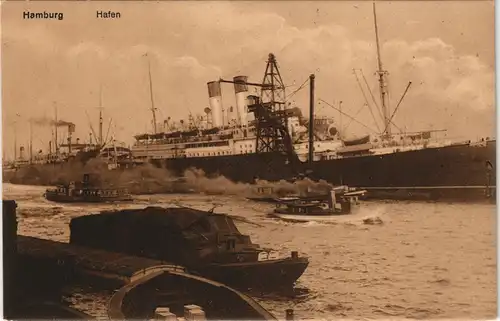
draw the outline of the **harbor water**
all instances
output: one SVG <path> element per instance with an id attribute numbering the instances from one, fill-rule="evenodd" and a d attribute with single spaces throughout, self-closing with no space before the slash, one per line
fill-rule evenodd
<path id="1" fill-rule="evenodd" d="M 496 206 L 491 204 L 454 204 L 423 202 L 364 202 L 359 213 L 328 224 L 314 223 L 286 223 L 266 217 L 266 213 L 272 210 L 273 205 L 253 202 L 241 197 L 181 194 L 136 196 L 135 204 L 121 205 L 64 205 L 48 202 L 43 197 L 44 187 L 3 184 L 4 198 L 18 201 L 19 234 L 69 242 L 69 223 L 71 218 L 113 208 L 142 207 L 150 205 L 169 206 L 181 205 L 207 210 L 217 205 L 216 212 L 242 216 L 263 226 L 257 226 L 242 222 L 236 222 L 241 232 L 250 235 L 253 242 L 267 248 L 274 248 L 284 256 L 295 250 L 310 258 L 310 265 L 297 284 L 302 294 L 292 298 L 279 296 L 255 297 L 261 304 L 279 318 L 284 318 L 286 308 L 293 308 L 298 319 L 378 319 L 397 318 L 424 319 L 447 318 L 474 319 L 495 319 L 497 312 L 496 228 Z M 73 306 L 101 319 L 106 319 L 106 303 L 111 294 L 80 288 L 67 297 Z M 383 224 L 367 224 L 365 218 L 379 218 Z"/>

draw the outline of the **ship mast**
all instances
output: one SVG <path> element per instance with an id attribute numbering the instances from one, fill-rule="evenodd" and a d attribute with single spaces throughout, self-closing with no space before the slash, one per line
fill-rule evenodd
<path id="1" fill-rule="evenodd" d="M 32 121 L 30 118 L 30 140 L 29 147 L 30 163 L 34 162 L 33 161 L 33 151 L 32 147 L 33 143 L 33 136 L 32 125 Z"/>
<path id="2" fill-rule="evenodd" d="M 99 147 L 102 148 L 103 146 L 103 125 L 102 108 L 103 110 L 102 103 L 102 86 L 101 84 L 100 91 L 99 110 L 99 138 L 98 136 L 99 142 Z"/>
<path id="3" fill-rule="evenodd" d="M 17 127 L 15 123 L 14 125 L 14 161 L 18 160 L 17 159 Z"/>
<path id="4" fill-rule="evenodd" d="M 151 74 L 150 63 L 149 58 L 147 53 L 146 56 L 148 59 L 148 66 L 149 84 L 150 94 L 151 104 L 151 108 L 153 119 L 153 133 L 156 134 L 157 132 L 156 116 L 154 104 L 153 94 L 152 79 Z"/>
<path id="5" fill-rule="evenodd" d="M 55 112 L 55 121 L 54 125 L 55 127 L 55 152 L 57 156 L 58 154 L 58 135 L 57 124 L 58 126 L 57 106 L 54 106 Z"/>
<path id="6" fill-rule="evenodd" d="M 387 72 L 383 68 L 380 50 L 379 40 L 378 29 L 376 13 L 376 9 L 375 2 L 373 2 L 373 10 L 375 31 L 376 41 L 377 54 L 378 68 L 377 72 L 379 79 L 379 85 L 381 102 L 382 106 L 382 110 L 384 121 L 384 131 L 382 135 L 387 137 L 391 137 L 391 122 L 389 114 L 388 105 L 387 98 L 388 100 L 387 83 Z"/>
<path id="7" fill-rule="evenodd" d="M 309 78 L 310 84 L 310 106 L 309 129 L 308 154 L 309 152 L 308 157 L 309 164 L 311 167 L 314 159 L 314 95 L 315 75 L 311 74 Z"/>

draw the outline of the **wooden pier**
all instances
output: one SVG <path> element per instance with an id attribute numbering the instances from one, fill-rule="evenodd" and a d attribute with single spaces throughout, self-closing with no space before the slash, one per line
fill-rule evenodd
<path id="1" fill-rule="evenodd" d="M 115 285 L 120 285 L 127 284 L 150 273 L 161 271 L 183 272 L 186 270 L 182 266 L 171 265 L 161 261 L 152 259 L 134 257 L 123 254 L 88 248 L 60 242 L 19 235 L 17 238 L 17 247 L 19 255 L 35 260 L 52 260 L 60 266 L 64 266 L 72 270 L 75 277 L 85 279 L 89 278 L 112 282 Z"/>

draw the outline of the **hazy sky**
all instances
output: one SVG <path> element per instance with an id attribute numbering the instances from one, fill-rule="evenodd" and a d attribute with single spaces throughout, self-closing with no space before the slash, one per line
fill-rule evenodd
<path id="1" fill-rule="evenodd" d="M 3 139 L 6 155 L 13 155 L 14 127 L 17 127 L 18 145 L 28 141 L 28 118 L 53 117 L 56 104 L 59 118 L 76 123 L 76 136 L 87 140 L 89 129 L 88 112 L 96 130 L 98 113 L 100 85 L 105 116 L 105 133 L 111 117 L 117 139 L 131 144 L 133 135 L 151 129 L 151 119 L 147 61 L 143 55 L 149 51 L 152 73 L 154 97 L 159 121 L 167 117 L 187 119 L 189 112 L 200 115 L 208 104 L 206 82 L 220 78 L 230 78 L 236 75 L 248 75 L 251 81 L 262 82 L 267 56 L 271 51 L 276 55 L 287 90 L 291 92 L 304 82 L 311 72 L 316 74 L 317 114 L 339 116 L 337 111 L 319 103 L 319 98 L 332 103 L 343 100 L 343 110 L 354 116 L 365 102 L 353 73 L 352 68 L 361 69 L 377 98 L 375 38 L 371 2 L 326 1 L 314 2 L 204 2 L 52 2 L 2 2 L 2 30 Z M 494 1 L 454 1 L 416 2 L 394 1 L 377 3 L 378 22 L 384 68 L 390 72 L 389 85 L 393 110 L 409 81 L 413 84 L 395 116 L 396 125 L 409 131 L 448 128 L 450 136 L 464 135 L 471 137 L 494 135 Z M 64 20 L 23 20 L 23 11 L 40 12 L 64 12 Z M 47 148 L 51 133 L 48 127 L 34 126 L 35 148 Z M 308 112 L 308 92 L 306 88 L 293 97 L 292 102 Z M 119 11 L 122 18 L 113 20 L 96 20 L 96 10 Z M 223 89 L 225 107 L 234 105 L 234 92 L 231 84 L 224 84 Z M 365 107 L 355 117 L 370 127 L 375 128 L 370 112 Z M 367 130 L 353 122 L 345 131 L 350 135 L 360 135 Z M 342 125 L 346 126 L 350 121 L 343 116 Z"/>

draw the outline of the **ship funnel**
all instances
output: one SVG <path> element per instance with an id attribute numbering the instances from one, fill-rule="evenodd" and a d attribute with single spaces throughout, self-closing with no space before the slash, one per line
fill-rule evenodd
<path id="1" fill-rule="evenodd" d="M 233 78 L 234 83 L 234 87 L 236 98 L 236 106 L 238 121 L 241 126 L 247 126 L 247 112 L 248 114 L 247 105 L 247 100 L 246 96 L 248 91 L 247 81 L 248 77 L 246 76 L 237 76 Z"/>
<path id="2" fill-rule="evenodd" d="M 212 127 L 222 127 L 223 125 L 222 103 L 221 90 L 220 82 L 217 81 L 207 82 L 209 98 L 209 103 L 211 111 L 212 119 Z"/>

